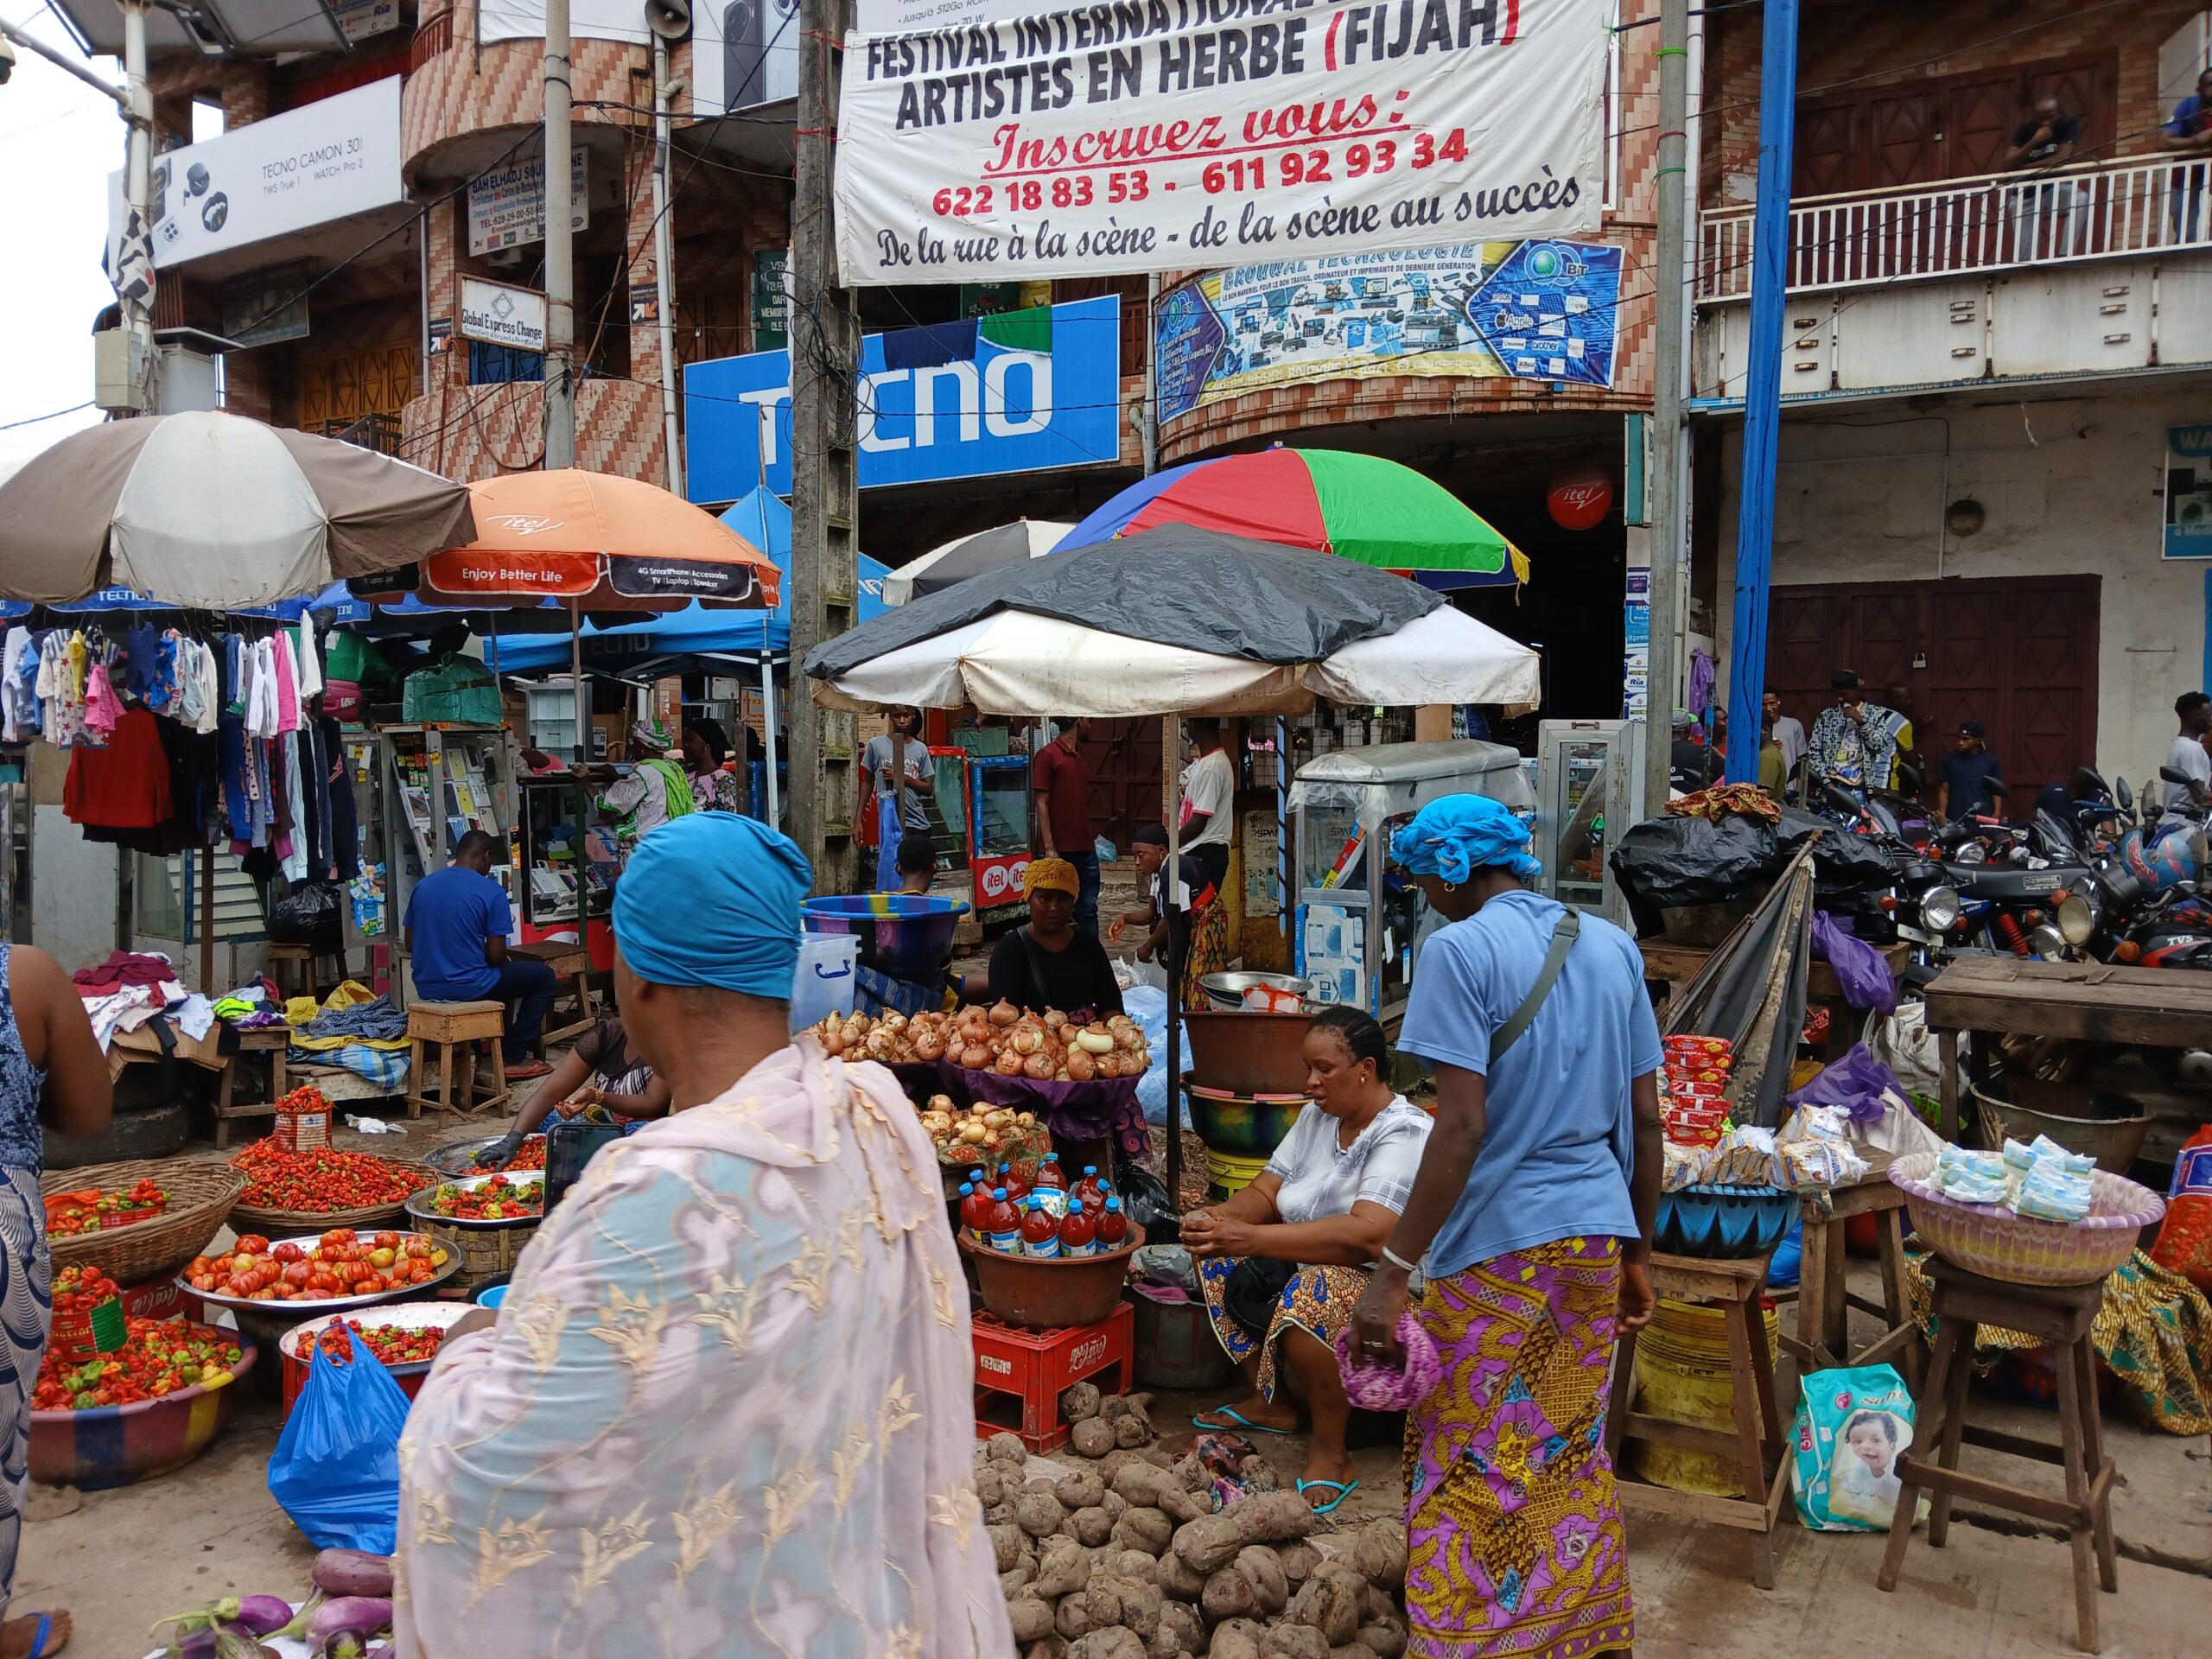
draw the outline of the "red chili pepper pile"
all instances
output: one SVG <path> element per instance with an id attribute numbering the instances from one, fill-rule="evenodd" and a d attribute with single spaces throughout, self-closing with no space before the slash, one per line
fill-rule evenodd
<path id="1" fill-rule="evenodd" d="M 149 1400 L 192 1387 L 227 1382 L 244 1356 L 233 1332 L 181 1320 L 128 1319 L 128 1338 L 121 1350 L 77 1362 L 48 1350 L 32 1397 L 35 1410 L 80 1410 Z"/>
<path id="2" fill-rule="evenodd" d="M 439 1216 L 473 1220 L 509 1220 L 543 1214 L 543 1185 L 542 1180 L 515 1182 L 496 1174 L 473 1189 L 449 1181 L 436 1187 L 427 1206 Z"/>
<path id="3" fill-rule="evenodd" d="M 318 1087 L 312 1084 L 304 1084 L 289 1090 L 275 1103 L 274 1109 L 279 1115 L 327 1113 L 331 1110 L 331 1103 Z"/>
<path id="4" fill-rule="evenodd" d="M 164 1213 L 168 1192 L 149 1179 L 142 1179 L 127 1190 L 115 1191 L 91 1188 L 49 1195 L 44 1201 L 49 1236 L 65 1237 L 126 1226 Z"/>
<path id="5" fill-rule="evenodd" d="M 409 1327 L 390 1325 L 365 1326 L 359 1319 L 333 1320 L 320 1333 L 316 1341 L 326 1356 L 341 1363 L 352 1363 L 352 1351 L 341 1328 L 350 1328 L 378 1359 L 387 1365 L 428 1362 L 435 1357 L 446 1333 L 441 1327 Z"/>
<path id="6" fill-rule="evenodd" d="M 243 1148 L 231 1161 L 251 1178 L 238 1202 L 253 1207 L 326 1212 L 404 1202 L 422 1184 L 418 1178 L 372 1154 L 324 1149 L 296 1153 L 286 1152 L 267 1138 Z"/>
<path id="7" fill-rule="evenodd" d="M 54 1275 L 52 1284 L 52 1309 L 55 1314 L 87 1313 L 119 1294 L 119 1287 L 104 1270 L 94 1265 L 70 1264 L 60 1268 Z"/>
<path id="8" fill-rule="evenodd" d="M 335 1229 L 323 1234 L 312 1249 L 288 1241 L 274 1245 L 259 1235 L 242 1236 L 229 1253 L 216 1258 L 195 1257 L 184 1269 L 187 1282 L 193 1289 L 257 1300 L 326 1300 L 345 1296 L 378 1294 L 429 1281 L 449 1258 L 446 1249 L 420 1234 L 380 1231 L 365 1242 L 351 1229 Z"/>
<path id="9" fill-rule="evenodd" d="M 546 1140 L 543 1135 L 533 1135 L 526 1137 L 514 1157 L 503 1167 L 509 1172 L 543 1171 L 546 1160 Z M 480 1169 L 484 1167 L 480 1159 L 476 1166 Z"/>

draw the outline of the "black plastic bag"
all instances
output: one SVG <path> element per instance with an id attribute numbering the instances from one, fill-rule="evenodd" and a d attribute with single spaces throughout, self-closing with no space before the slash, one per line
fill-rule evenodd
<path id="1" fill-rule="evenodd" d="M 1115 1160 L 1115 1185 L 1130 1221 L 1144 1230 L 1147 1243 L 1171 1243 L 1179 1242 L 1179 1214 L 1160 1178 L 1147 1167 L 1129 1161 L 1117 1149 Z"/>
<path id="2" fill-rule="evenodd" d="M 1786 863 L 1786 855 L 1771 825 L 1732 813 L 1717 823 L 1704 817 L 1659 817 L 1630 827 L 1611 855 L 1611 865 L 1643 931 L 1656 931 L 1658 909 L 1758 899 L 1766 892 Z"/>
<path id="3" fill-rule="evenodd" d="M 342 944 L 340 893 L 334 884 L 308 882 L 296 886 L 272 906 L 268 936 L 272 943 L 323 947 L 335 954 Z"/>
<path id="4" fill-rule="evenodd" d="M 1885 888 L 1896 882 L 1899 861 L 1882 845 L 1827 819 L 1798 809 L 1785 807 L 1777 839 L 1781 856 L 1785 862 L 1815 830 L 1824 831 L 1815 847 L 1814 860 L 1816 896 L 1821 899 Z"/>

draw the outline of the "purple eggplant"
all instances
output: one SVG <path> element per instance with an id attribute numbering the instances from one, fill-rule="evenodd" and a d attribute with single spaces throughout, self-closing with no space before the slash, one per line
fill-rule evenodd
<path id="1" fill-rule="evenodd" d="M 306 1632 L 306 1640 L 327 1650 L 331 1638 L 342 1633 L 353 1633 L 361 1638 L 359 1645 L 365 1649 L 366 1639 L 387 1630 L 392 1623 L 392 1603 L 386 1598 L 340 1597 L 324 1602 L 310 1619 Z"/>
<path id="2" fill-rule="evenodd" d="M 334 1597 L 389 1598 L 393 1591 L 392 1558 L 350 1549 L 329 1548 L 319 1552 L 313 1567 L 313 1582 L 322 1592 Z"/>
<path id="3" fill-rule="evenodd" d="M 237 1628 L 255 1637 L 267 1636 L 280 1630 L 292 1620 L 295 1612 L 292 1605 L 281 1599 L 267 1595 L 254 1595 L 240 1599 L 237 1617 L 229 1622 Z"/>

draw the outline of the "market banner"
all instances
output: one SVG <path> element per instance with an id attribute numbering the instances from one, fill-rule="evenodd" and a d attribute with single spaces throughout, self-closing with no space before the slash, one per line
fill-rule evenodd
<path id="1" fill-rule="evenodd" d="M 2167 428 L 2166 483 L 2163 556 L 2169 559 L 2212 559 L 2212 423 Z"/>
<path id="2" fill-rule="evenodd" d="M 1601 221 L 1606 0 L 1118 0 L 1117 3 L 915 32 L 848 35 L 839 115 L 836 226 L 841 281 L 854 286 L 1087 276 L 1433 246 L 1442 238 L 1515 241 L 1593 233 Z"/>
<path id="3" fill-rule="evenodd" d="M 1622 253 L 1614 246 L 1544 239 L 1515 243 L 1468 243 L 1402 253 L 1363 253 L 1243 267 L 1209 273 L 1170 290 L 1156 308 L 1155 342 L 1160 418 L 1171 420 L 1206 405 L 1276 386 L 1319 380 L 1393 376 L 1514 377 L 1609 387 L 1613 384 Z"/>

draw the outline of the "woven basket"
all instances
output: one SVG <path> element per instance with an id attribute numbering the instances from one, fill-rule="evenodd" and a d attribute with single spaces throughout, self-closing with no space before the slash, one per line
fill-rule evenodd
<path id="1" fill-rule="evenodd" d="M 124 1190 L 143 1178 L 151 1179 L 169 1192 L 169 1206 L 162 1216 L 116 1229 L 48 1240 L 54 1268 L 96 1264 L 120 1285 L 131 1286 L 167 1278 L 201 1253 L 222 1227 L 248 1177 L 227 1164 L 174 1159 L 112 1163 L 48 1173 L 41 1177 L 42 1195 L 98 1186 L 104 1190 Z"/>
<path id="2" fill-rule="evenodd" d="M 387 1205 L 337 1211 L 289 1211 L 234 1204 L 228 1216 L 232 1227 L 239 1233 L 256 1232 L 272 1238 L 346 1228 L 360 1230 L 408 1228 L 404 1198 Z M 407 1160 L 387 1159 L 384 1160 L 415 1182 L 415 1191 L 437 1184 L 442 1178 L 424 1165 Z"/>
<path id="3" fill-rule="evenodd" d="M 461 1228 L 416 1217 L 410 1224 L 460 1256 L 463 1268 L 456 1282 L 464 1288 L 473 1289 L 490 1280 L 512 1272 L 523 1249 L 534 1236 L 543 1217 L 519 1217 L 511 1224 L 493 1228 Z"/>
<path id="4" fill-rule="evenodd" d="M 2137 1247 L 2139 1231 L 2164 1215 L 2164 1201 L 2145 1187 L 2101 1169 L 2091 1172 L 2093 1212 L 2082 1222 L 2068 1224 L 2020 1217 L 2003 1206 L 1962 1203 L 1946 1197 L 1935 1183 L 1939 1154 L 1921 1154 L 1897 1159 L 1888 1168 L 1889 1179 L 1904 1192 L 1913 1228 L 1933 1251 L 1969 1271 L 2010 1282 L 2055 1286 L 2096 1283 L 2129 1259 Z"/>

